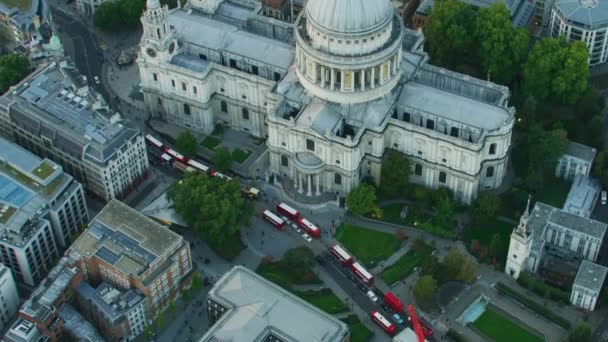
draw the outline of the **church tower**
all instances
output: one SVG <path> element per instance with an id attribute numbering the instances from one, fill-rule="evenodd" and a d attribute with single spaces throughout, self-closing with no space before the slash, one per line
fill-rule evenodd
<path id="1" fill-rule="evenodd" d="M 156 58 L 168 60 L 175 54 L 178 47 L 177 37 L 174 31 L 168 23 L 168 16 L 169 10 L 167 5 L 161 7 L 160 0 L 147 0 L 146 6 L 146 10 L 142 16 L 141 20 L 143 27 L 143 33 L 140 44 L 142 53 L 153 59 Z"/>
<path id="2" fill-rule="evenodd" d="M 519 224 L 512 232 L 510 242 L 505 271 L 509 275 L 517 279 L 521 271 L 525 270 L 528 257 L 530 253 L 532 238 L 532 233 L 529 229 L 528 224 L 530 213 L 530 198 L 529 196 L 525 212 L 521 216 Z"/>

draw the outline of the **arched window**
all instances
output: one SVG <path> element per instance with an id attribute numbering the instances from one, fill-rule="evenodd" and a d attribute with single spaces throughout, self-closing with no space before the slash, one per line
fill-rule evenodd
<path id="1" fill-rule="evenodd" d="M 445 184 L 447 180 L 447 174 L 445 172 L 441 171 L 439 174 L 439 182 L 443 184 Z"/>
<path id="2" fill-rule="evenodd" d="M 289 164 L 288 157 L 284 155 L 282 155 L 281 158 L 281 165 L 285 167 L 287 167 Z"/>
<path id="3" fill-rule="evenodd" d="M 221 112 L 226 113 L 227 113 L 227 103 L 225 101 L 221 101 L 220 106 L 221 104 Z"/>
<path id="4" fill-rule="evenodd" d="M 190 106 L 188 104 L 184 104 L 183 106 L 184 112 L 186 115 L 190 115 L 191 113 Z"/>
<path id="5" fill-rule="evenodd" d="M 489 178 L 494 176 L 494 168 L 493 166 L 489 166 L 486 170 L 486 177 Z"/>
<path id="6" fill-rule="evenodd" d="M 342 183 L 342 179 L 341 174 L 337 173 L 336 173 L 334 175 L 334 183 L 340 185 Z"/>
<path id="7" fill-rule="evenodd" d="M 496 143 L 492 143 L 489 148 L 489 154 L 492 155 L 496 154 L 496 145 L 497 147 Z"/>
<path id="8" fill-rule="evenodd" d="M 415 175 L 420 176 L 422 175 L 422 165 L 418 164 L 415 164 L 415 169 L 414 171 Z"/>

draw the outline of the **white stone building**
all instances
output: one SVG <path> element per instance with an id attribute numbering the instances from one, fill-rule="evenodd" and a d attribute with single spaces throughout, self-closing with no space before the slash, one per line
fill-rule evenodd
<path id="1" fill-rule="evenodd" d="M 589 218 L 594 209 L 599 197 L 601 189 L 601 185 L 599 181 L 588 176 L 576 175 L 574 179 L 571 187 L 563 207 L 564 211 L 583 217 Z"/>
<path id="2" fill-rule="evenodd" d="M 46 157 L 61 165 L 64 169 L 82 183 L 88 192 L 104 200 L 124 197 L 147 176 L 148 162 L 144 137 L 138 130 L 123 125 L 120 114 L 113 112 L 75 69 L 64 61 L 51 63 L 41 67 L 0 98 L 0 133 L 41 157 Z"/>
<path id="3" fill-rule="evenodd" d="M 19 297 L 15 281 L 10 269 L 0 263 L 0 330 L 4 330 L 6 324 L 11 321 L 19 308 Z"/>
<path id="4" fill-rule="evenodd" d="M 570 300 L 571 303 L 576 306 L 586 310 L 592 311 L 594 310 L 602 290 L 605 279 L 608 272 L 608 268 L 585 260 L 582 262 L 575 279 L 572 289 Z"/>
<path id="5" fill-rule="evenodd" d="M 608 226 L 604 223 L 570 213 L 537 201 L 531 213 L 528 207 L 522 216 L 519 225 L 514 230 L 511 237 L 505 272 L 517 279 L 522 270 L 528 271 L 535 274 L 542 265 L 542 258 L 548 253 L 569 260 L 583 260 L 596 261 Z"/>
<path id="6" fill-rule="evenodd" d="M 216 123 L 222 122 L 258 137 L 268 137 L 267 143 L 270 153 L 270 172 L 287 187 L 292 187 L 309 196 L 325 193 L 344 195 L 367 177 L 379 183 L 382 156 L 388 147 L 405 153 L 412 161 L 412 181 L 431 188 L 448 187 L 462 202 L 472 202 L 479 190 L 496 188 L 501 184 L 506 172 L 515 109 L 508 107 L 509 90 L 504 87 L 429 65 L 428 56 L 423 50 L 423 36 L 404 27 L 401 19 L 389 0 L 309 0 L 293 26 L 293 38 L 278 33 L 285 28 L 257 19 L 262 8 L 244 0 L 199 0 L 190 2 L 190 8 L 169 10 L 156 0 L 150 0 L 142 21 L 144 29 L 138 61 L 145 102 L 150 111 L 169 121 L 202 132 L 211 132 Z"/>
<path id="7" fill-rule="evenodd" d="M 555 171 L 555 176 L 560 178 L 569 179 L 573 179 L 577 175 L 588 176 L 591 172 L 593 161 L 597 153 L 596 149 L 585 145 L 572 142 L 570 142 L 564 154 L 559 159 Z"/>
<path id="8" fill-rule="evenodd" d="M 608 1 L 602 0 L 554 0 L 551 11 L 550 30 L 551 37 L 564 37 L 570 41 L 582 41 L 587 45 L 589 52 L 588 65 L 594 65 L 606 62 L 608 59 Z"/>

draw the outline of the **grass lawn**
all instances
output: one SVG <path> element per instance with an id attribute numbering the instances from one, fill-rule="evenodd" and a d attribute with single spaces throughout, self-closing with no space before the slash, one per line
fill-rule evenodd
<path id="1" fill-rule="evenodd" d="M 280 260 L 276 262 L 262 263 L 257 268 L 256 272 L 271 281 L 289 290 L 294 284 L 298 285 L 313 284 L 321 284 L 320 279 L 311 271 L 305 272 L 304 274 L 291 272 Z"/>
<path id="2" fill-rule="evenodd" d="M 22 10 L 24 11 L 28 11 L 30 9 L 32 1 L 30 0 L 1 0 L 1 2 L 9 7 L 17 7 Z"/>
<path id="3" fill-rule="evenodd" d="M 201 145 L 204 147 L 210 150 L 214 150 L 220 143 L 221 142 L 220 138 L 213 136 L 207 136 L 202 140 Z"/>
<path id="4" fill-rule="evenodd" d="M 252 154 L 252 151 L 251 151 L 247 149 L 242 149 L 238 148 L 232 151 L 232 158 L 236 163 L 241 164 L 246 161 L 248 157 Z"/>
<path id="5" fill-rule="evenodd" d="M 46 162 L 42 162 L 33 172 L 34 174 L 44 180 L 48 177 L 55 171 L 52 166 L 48 163 Z"/>
<path id="6" fill-rule="evenodd" d="M 318 308 L 330 314 L 336 314 L 348 311 L 347 307 L 345 305 L 330 289 L 325 288 L 318 291 L 313 290 L 309 291 L 297 291 L 294 293 L 304 300 L 308 302 Z"/>
<path id="7" fill-rule="evenodd" d="M 403 279 L 413 272 L 413 270 L 419 262 L 418 257 L 411 251 L 397 260 L 393 265 L 385 269 L 380 275 L 384 282 L 389 285 L 393 284 L 398 281 Z"/>
<path id="8" fill-rule="evenodd" d="M 342 320 L 342 321 L 349 325 L 350 333 L 350 342 L 366 342 L 371 336 L 371 331 L 362 323 L 360 321 L 356 315 L 351 315 Z"/>
<path id="9" fill-rule="evenodd" d="M 367 266 L 373 266 L 391 256 L 399 247 L 401 242 L 392 234 L 376 231 L 353 225 L 347 224 L 342 224 L 338 229 L 336 238 L 346 249 L 355 255 L 357 259 L 364 263 Z"/>
<path id="10" fill-rule="evenodd" d="M 508 319 L 490 308 L 487 308 L 485 312 L 473 323 L 473 326 L 490 338 L 497 342 L 510 342 L 514 341 L 521 342 L 540 342 L 544 341 L 542 338 L 529 332 L 519 325 Z"/>
<path id="11" fill-rule="evenodd" d="M 571 187 L 572 183 L 561 179 L 554 179 L 549 180 L 547 185 L 543 187 L 543 189 L 537 192 L 534 197 L 534 200 L 559 208 L 562 208 L 567 197 L 569 191 Z"/>
<path id="12" fill-rule="evenodd" d="M 413 227 L 441 237 L 452 239 L 454 238 L 454 232 L 449 229 L 447 229 L 432 222 L 432 215 L 426 211 L 416 207 L 409 206 L 407 215 L 405 219 L 401 219 L 401 212 L 405 204 L 396 203 L 385 205 L 380 207 L 383 212 L 383 216 L 380 220 L 391 223 Z"/>

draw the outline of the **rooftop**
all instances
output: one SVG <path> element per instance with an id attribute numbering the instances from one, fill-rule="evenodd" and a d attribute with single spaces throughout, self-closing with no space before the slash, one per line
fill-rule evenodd
<path id="1" fill-rule="evenodd" d="M 91 222 L 88 229 L 76 240 L 68 252 L 76 258 L 83 256 L 87 258 L 96 257 L 114 266 L 125 274 L 132 274 L 137 276 L 144 272 L 150 265 L 155 263 L 169 252 L 174 245 L 184 240 L 177 234 L 128 206 L 117 200 L 111 200 Z"/>
<path id="2" fill-rule="evenodd" d="M 36 342 L 47 341 L 41 331 L 37 328 L 35 324 L 28 321 L 22 318 L 18 317 L 7 332 L 5 336 L 9 338 L 14 341 L 25 342 Z"/>
<path id="3" fill-rule="evenodd" d="M 570 156 L 579 159 L 592 163 L 596 155 L 597 151 L 595 148 L 581 144 L 573 142 L 569 142 L 569 143 L 565 152 L 564 155 Z"/>
<path id="4" fill-rule="evenodd" d="M 598 181 L 590 177 L 577 174 L 575 176 L 571 187 L 563 207 L 563 210 L 576 215 L 588 217 L 595 205 L 602 187 Z"/>
<path id="5" fill-rule="evenodd" d="M 605 267 L 586 260 L 583 260 L 580 267 L 575 279 L 573 286 L 580 286 L 584 288 L 588 289 L 592 291 L 600 292 L 603 286 L 606 276 L 608 272 L 608 268 Z"/>
<path id="6" fill-rule="evenodd" d="M 203 46 L 210 49 L 229 53 L 252 59 L 260 63 L 272 65 L 284 69 L 288 69 L 292 62 L 294 57 L 294 50 L 292 46 L 277 40 L 272 39 L 248 32 L 236 26 L 198 14 L 193 11 L 190 15 L 186 10 L 181 9 L 172 11 L 169 15 L 169 22 L 181 36 L 182 40 L 197 46 Z M 205 31 L 205 35 L 200 33 Z"/>
<path id="7" fill-rule="evenodd" d="M 261 340 L 272 334 L 287 342 L 304 341 L 308 342 L 333 341 L 341 341 L 348 332 L 346 324 L 314 307 L 291 293 L 258 275 L 254 272 L 242 266 L 235 266 L 217 281 L 215 285 L 209 292 L 209 298 L 230 309 L 213 325 L 200 341 L 222 341 L 245 342 Z"/>
<path id="8" fill-rule="evenodd" d="M 607 227 L 605 223 L 566 212 L 565 211 L 540 202 L 536 202 L 529 219 L 528 224 L 534 235 L 535 240 L 544 239 L 541 235 L 544 229 L 548 224 L 552 224 L 583 233 L 602 240 L 605 234 Z"/>
<path id="9" fill-rule="evenodd" d="M 563 17 L 571 23 L 575 23 L 588 29 L 598 29 L 608 27 L 608 0 L 556 0 L 554 6 L 555 9 L 563 15 Z"/>
<path id="10" fill-rule="evenodd" d="M 104 282 L 101 283 L 97 288 L 93 288 L 87 281 L 82 281 L 76 288 L 77 293 L 86 300 L 89 304 L 94 306 L 98 312 L 101 312 L 107 321 L 113 323 L 123 318 L 125 313 L 129 312 L 133 308 L 139 304 L 144 298 L 140 293 L 132 289 L 126 291 L 122 291 L 115 288 Z"/>
<path id="11" fill-rule="evenodd" d="M 76 337 L 78 341 L 87 342 L 104 342 L 106 341 L 93 325 L 89 322 L 73 307 L 69 304 L 64 304 L 59 311 L 61 317 L 64 321 L 63 329 L 67 330 L 72 335 Z"/>
<path id="12" fill-rule="evenodd" d="M 11 120 L 16 124 L 34 133 L 41 133 L 53 140 L 55 144 L 75 155 L 79 156 L 84 153 L 90 160 L 101 163 L 106 161 L 128 140 L 137 134 L 137 130 L 123 126 L 120 122 L 122 118 L 117 113 L 107 118 L 108 108 L 100 95 L 94 93 L 80 75 L 70 66 L 65 62 L 58 63 L 53 62 L 30 76 L 12 91 L 6 93 L 4 103 L 16 101 L 10 108 Z M 45 166 L 37 173 L 44 177 Z"/>

